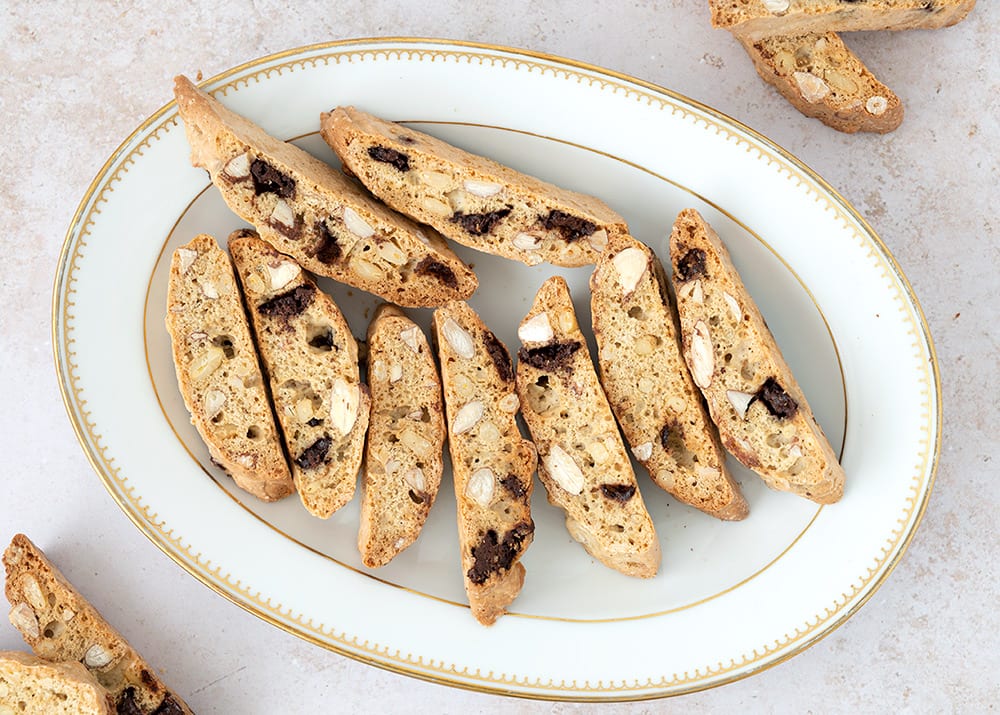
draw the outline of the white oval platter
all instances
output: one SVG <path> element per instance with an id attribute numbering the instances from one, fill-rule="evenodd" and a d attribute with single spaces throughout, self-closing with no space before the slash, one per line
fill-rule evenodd
<path id="1" fill-rule="evenodd" d="M 677 503 L 639 472 L 641 488 L 656 522 L 665 558 L 654 580 L 629 579 L 594 562 L 568 535 L 540 485 L 533 500 L 536 540 L 524 557 L 527 583 L 508 614 L 489 630 L 477 624 L 468 611 L 462 585 L 449 474 L 420 541 L 377 573 L 362 567 L 356 550 L 357 500 L 326 522 L 309 516 L 295 498 L 265 505 L 239 491 L 210 461 L 185 413 L 173 374 L 163 317 L 169 252 L 201 231 L 223 238 L 243 224 L 228 211 L 202 171 L 191 168 L 182 125 L 172 102 L 144 122 L 105 163 L 79 206 L 60 258 L 53 299 L 54 352 L 66 407 L 83 448 L 108 491 L 139 529 L 190 574 L 248 611 L 309 641 L 374 665 L 459 687 L 545 699 L 618 700 L 660 697 L 713 687 L 757 672 L 806 649 L 854 613 L 890 573 L 914 533 L 930 492 L 939 448 L 939 383 L 931 340 L 915 296 L 886 247 L 852 207 L 811 170 L 768 140 L 720 113 L 659 87 L 595 67 L 529 52 L 455 42 L 395 38 L 334 43 L 282 52 L 229 70 L 203 84 L 224 103 L 324 159 L 336 161 L 317 135 L 319 112 L 347 103 L 408 124 L 563 186 L 600 196 L 626 217 L 634 234 L 666 259 L 666 236 L 679 209 L 697 207 L 721 234 L 841 459 L 849 479 L 842 502 L 823 508 L 792 495 L 770 491 L 753 475 L 732 462 L 752 509 L 745 522 L 722 523 Z M 584 326 L 589 326 L 588 270 L 529 267 L 458 248 L 479 273 L 481 288 L 470 302 L 506 344 L 516 350 L 515 328 L 543 279 L 557 271 L 568 279 Z M 361 338 L 376 298 L 324 281 Z M 413 311 L 426 327 L 429 311 Z"/>

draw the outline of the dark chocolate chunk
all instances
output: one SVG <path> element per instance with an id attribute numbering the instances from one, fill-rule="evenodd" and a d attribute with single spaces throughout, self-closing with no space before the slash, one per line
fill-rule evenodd
<path id="1" fill-rule="evenodd" d="M 326 330 L 317 334 L 308 340 L 308 345 L 314 348 L 326 351 L 331 351 L 334 347 L 333 336 L 333 332 L 331 328 L 327 328 Z"/>
<path id="2" fill-rule="evenodd" d="M 509 206 L 502 209 L 484 213 L 472 214 L 464 214 L 460 212 L 455 213 L 448 221 L 459 224 L 466 232 L 474 236 L 481 236 L 490 233 L 497 223 L 511 213 L 512 207 Z"/>
<path id="3" fill-rule="evenodd" d="M 458 288 L 458 282 L 454 272 L 450 267 L 430 257 L 426 257 L 418 263 L 414 270 L 416 274 L 430 276 L 435 278 L 448 287 L 454 289 Z"/>
<path id="4" fill-rule="evenodd" d="M 500 480 L 500 484 L 516 499 L 521 499 L 526 495 L 527 491 L 525 487 L 515 474 L 509 474 Z"/>
<path id="5" fill-rule="evenodd" d="M 178 702 L 174 699 L 172 695 L 168 693 L 160 705 L 154 712 L 152 715 L 183 715 L 183 710 Z"/>
<path id="6" fill-rule="evenodd" d="M 317 221 L 314 227 L 317 237 L 316 242 L 310 250 L 309 253 L 317 258 L 321 262 L 325 264 L 329 264 L 333 263 L 341 257 L 342 251 L 337 238 L 329 229 L 325 221 Z"/>
<path id="7" fill-rule="evenodd" d="M 326 459 L 329 450 L 332 444 L 332 440 L 329 437 L 325 436 L 316 440 L 313 444 L 308 447 L 295 459 L 295 463 L 303 469 L 312 469 L 322 464 Z"/>
<path id="8" fill-rule="evenodd" d="M 518 353 L 519 359 L 536 368 L 548 371 L 552 371 L 561 367 L 570 360 L 575 353 L 580 349 L 581 345 L 580 341 L 568 341 L 566 342 L 555 342 L 531 349 L 521 348 Z"/>
<path id="9" fill-rule="evenodd" d="M 409 158 L 406 154 L 390 148 L 379 145 L 368 148 L 369 157 L 378 162 L 392 164 L 398 171 L 405 172 L 410 169 L 409 162 Z"/>
<path id="10" fill-rule="evenodd" d="M 757 398 L 763 402 L 768 411 L 779 419 L 787 419 L 793 417 L 798 409 L 797 403 L 780 385 L 773 377 L 769 377 L 763 384 L 756 394 Z"/>
<path id="11" fill-rule="evenodd" d="M 258 310 L 263 315 L 280 320 L 287 325 L 290 319 L 302 313 L 312 301 L 316 290 L 314 286 L 307 284 L 303 284 L 270 299 L 259 305 Z"/>
<path id="12" fill-rule="evenodd" d="M 634 496 L 636 489 L 634 485 L 622 484 L 602 484 L 600 487 L 602 494 L 608 499 L 622 503 L 626 503 Z"/>
<path id="13" fill-rule="evenodd" d="M 290 226 L 278 220 L 269 218 L 266 224 L 288 238 L 296 241 L 301 237 L 303 225 L 303 220 L 301 214 L 295 213 L 293 220 L 293 225 Z"/>
<path id="14" fill-rule="evenodd" d="M 677 273 L 680 280 L 687 281 L 706 276 L 706 252 L 701 249 L 695 248 L 687 251 L 677 262 Z"/>
<path id="15" fill-rule="evenodd" d="M 255 194 L 259 195 L 263 193 L 274 193 L 283 198 L 295 198 L 296 181 L 275 168 L 263 160 L 258 158 L 251 163 L 251 173 Z"/>
<path id="16" fill-rule="evenodd" d="M 571 242 L 589 236 L 595 232 L 597 227 L 594 223 L 565 212 L 553 209 L 543 220 L 544 227 L 548 230 L 558 230 L 564 240 Z"/>
<path id="17" fill-rule="evenodd" d="M 120 715 L 144 715 L 135 701 L 135 692 L 133 687 L 128 687 L 122 693 L 116 705 L 116 712 Z"/>
<path id="18" fill-rule="evenodd" d="M 149 688 L 156 688 L 156 682 L 151 673 L 147 669 L 143 668 L 140 671 L 140 678 L 144 685 L 145 685 Z"/>
<path id="19" fill-rule="evenodd" d="M 514 378 L 514 372 L 512 362 L 508 351 L 499 339 L 491 331 L 485 330 L 483 337 L 484 345 L 501 379 L 505 382 L 511 382 Z"/>
<path id="20" fill-rule="evenodd" d="M 412 502 L 419 504 L 423 504 L 426 498 L 426 493 L 420 492 L 411 489 L 408 491 L 408 495 Z"/>
<path id="21" fill-rule="evenodd" d="M 306 424 L 311 427 L 315 427 L 321 425 L 324 420 L 314 417 L 307 420 Z"/>
<path id="22" fill-rule="evenodd" d="M 478 545 L 473 547 L 471 551 L 474 563 L 467 573 L 468 578 L 475 584 L 482 584 L 493 574 L 508 569 L 523 549 L 523 541 L 534 532 L 534 524 L 530 521 L 517 524 L 500 539 L 496 531 L 491 529 L 484 534 Z"/>
<path id="23" fill-rule="evenodd" d="M 661 429 L 659 433 L 659 440 L 664 450 L 669 450 L 668 446 L 671 434 L 673 424 L 668 423 L 664 425 Z"/>

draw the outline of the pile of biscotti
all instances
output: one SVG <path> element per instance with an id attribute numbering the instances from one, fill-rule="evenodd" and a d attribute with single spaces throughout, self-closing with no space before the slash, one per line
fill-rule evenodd
<path id="1" fill-rule="evenodd" d="M 743 519 L 749 507 L 725 465 L 725 449 L 773 486 L 826 504 L 840 499 L 845 475 L 718 236 L 694 209 L 681 212 L 671 234 L 672 282 L 650 248 L 631 236 L 624 219 L 599 199 L 557 187 L 408 128 L 345 106 L 320 116 L 321 133 L 343 162 L 342 172 L 271 136 L 181 77 L 174 89 L 196 166 L 205 168 L 231 210 L 253 226 L 228 236 L 228 255 L 210 235 L 198 236 L 172 254 L 166 316 L 181 394 L 214 462 L 257 498 L 275 501 L 296 491 L 309 513 L 325 519 L 353 498 L 359 469 L 363 474 L 358 548 L 367 567 L 380 567 L 415 542 L 441 485 L 445 441 L 452 461 L 463 577 L 473 613 L 485 625 L 502 615 L 524 585 L 522 555 L 534 537 L 530 500 L 536 468 L 550 501 L 564 510 L 568 532 L 597 560 L 628 575 L 651 578 L 660 566 L 659 542 L 631 463 L 634 456 L 656 484 L 683 502 L 719 519 Z M 477 276 L 450 248 L 448 240 L 531 265 L 595 266 L 590 283 L 597 370 L 563 278 L 545 280 L 518 329 L 517 360 L 466 301 L 477 287 Z M 369 322 L 364 383 L 356 342 L 338 307 L 309 274 L 325 276 L 374 293 L 386 301 Z M 401 308 L 408 306 L 434 306 L 432 342 Z M 523 438 L 516 419 L 521 414 L 532 439 Z"/>
<path id="2" fill-rule="evenodd" d="M 0 651 L 0 713 L 26 715 L 188 715 L 192 712 L 177 695 L 168 689 L 152 668 L 70 583 L 40 549 L 22 534 L 17 534 L 3 554 L 6 596 L 11 605 L 8 618 L 32 649 L 33 654 L 16 651 Z"/>
<path id="3" fill-rule="evenodd" d="M 851 31 L 884 30 L 936 29 L 952 25 L 965 18 L 975 5 L 974 0 L 777 0 L 709 0 L 712 26 L 728 29 L 742 44 L 753 61 L 759 75 L 774 87 L 801 112 L 843 132 L 852 133 L 860 131 L 886 133 L 898 127 L 903 118 L 903 106 L 898 96 L 880 81 L 843 42 L 838 33 Z"/>

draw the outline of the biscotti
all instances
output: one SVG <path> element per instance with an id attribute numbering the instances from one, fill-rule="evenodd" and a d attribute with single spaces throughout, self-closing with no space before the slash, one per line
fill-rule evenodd
<path id="1" fill-rule="evenodd" d="M 846 133 L 867 132 L 885 133 L 896 129 L 903 120 L 903 106 L 898 96 L 875 77 L 835 32 L 787 37 L 770 37 L 758 40 L 741 40 L 759 75 L 776 89 L 804 115 L 818 119 L 833 128 Z"/>
<path id="2" fill-rule="evenodd" d="M 443 467 L 443 448 L 446 435 L 440 379 L 434 357 L 423 331 L 396 307 L 384 303 L 377 311 L 368 328 L 368 381 L 371 391 L 372 407 L 365 461 L 358 546 L 364 565 L 373 568 L 383 566 L 417 539 L 438 493 Z"/>
<path id="3" fill-rule="evenodd" d="M 187 705 L 161 681 L 152 668 L 67 580 L 38 547 L 22 534 L 17 534 L 2 556 L 6 573 L 5 594 L 11 605 L 10 620 L 37 656 L 52 661 L 79 661 L 111 695 L 118 713 L 141 715 L 176 715 L 191 714 Z"/>
<path id="4" fill-rule="evenodd" d="M 261 361 L 269 380 L 271 397 L 291 466 L 293 480 L 302 503 L 311 514 L 326 519 L 353 498 L 363 454 L 370 404 L 367 389 L 360 381 L 357 344 L 339 308 L 291 257 L 284 256 L 250 230 L 240 230 L 229 236 L 229 248 L 251 320 Z"/>
<path id="5" fill-rule="evenodd" d="M 15 651 L 0 651 L 0 715 L 103 715 L 114 715 L 115 709 L 110 695 L 80 662 L 53 663 L 29 654 Z"/>
<path id="6" fill-rule="evenodd" d="M 508 350 L 467 304 L 455 301 L 435 311 L 433 323 L 441 370 L 456 500 L 461 561 L 465 585 L 473 615 L 483 624 L 491 625 L 522 590 L 526 570 L 519 560 L 533 539 L 534 527 L 529 508 L 537 457 L 533 445 L 522 438 L 515 417 L 520 405 L 515 390 L 513 365 Z"/>
<path id="7" fill-rule="evenodd" d="M 935 29 L 955 24 L 967 16 L 975 4 L 975 0 L 868 0 L 861 2 L 846 0 L 709 0 L 713 26 L 725 28 L 743 37 L 753 40 L 771 36 L 792 36 L 813 33 L 878 30 Z"/>
<path id="8" fill-rule="evenodd" d="M 523 347 L 518 351 L 517 389 L 523 408 L 522 413 L 540 457 L 539 472 L 550 502 L 565 511 L 566 526 L 572 537 L 600 562 L 627 575 L 647 578 L 656 575 L 662 555 L 654 526 L 645 506 L 610 407 L 596 375 L 584 337 L 578 325 L 566 281 L 557 275 L 543 283 L 518 331 Z"/>
<path id="9" fill-rule="evenodd" d="M 696 385 L 702 390 L 712 419 L 718 427 L 724 446 L 743 464 L 761 475 L 770 488 L 790 491 L 822 504 L 839 501 L 844 487 L 844 473 L 760 313 L 745 288 L 721 239 L 694 209 L 682 210 L 674 225 L 669 242 L 685 358 Z"/>
<path id="10" fill-rule="evenodd" d="M 183 77 L 175 79 L 175 96 L 191 148 L 191 163 L 207 170 L 229 208 L 256 227 L 264 239 L 317 275 L 326 276 L 370 292 L 401 305 L 432 306 L 471 295 L 478 285 L 474 274 L 434 231 L 418 226 L 386 208 L 340 172 L 293 145 L 275 139 L 245 118 L 237 115 Z"/>
<path id="11" fill-rule="evenodd" d="M 661 264 L 649 248 L 627 235 L 612 240 L 601 256 L 590 279 L 592 324 L 597 344 L 601 384 L 634 455 L 648 471 L 654 482 L 683 502 L 723 520 L 738 520 L 748 515 L 747 503 L 725 465 L 725 456 L 716 429 L 708 417 L 698 388 L 694 385 L 681 354 L 678 332 Z M 531 330 L 544 320 L 522 329 L 526 337 L 547 338 L 549 329 L 532 336 Z"/>
<path id="12" fill-rule="evenodd" d="M 181 393 L 194 425 L 204 441 L 214 462 L 232 476 L 238 486 L 267 502 L 289 496 L 294 487 L 281 444 L 255 348 L 230 260 L 211 236 L 201 234 L 173 253 L 167 295 L 166 325 L 171 339 L 174 365 Z"/>
<path id="13" fill-rule="evenodd" d="M 446 237 L 469 247 L 535 265 L 544 261 L 562 266 L 576 266 L 593 263 L 611 235 L 626 230 L 624 219 L 597 198 L 562 189 L 483 157 L 462 150 L 426 134 L 381 119 L 351 107 L 340 107 L 322 116 L 322 134 L 350 172 L 357 176 L 373 193 L 395 209 L 440 231 Z"/>

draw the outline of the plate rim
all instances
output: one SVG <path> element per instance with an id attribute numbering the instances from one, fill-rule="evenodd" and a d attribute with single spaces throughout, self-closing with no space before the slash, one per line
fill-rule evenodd
<path id="1" fill-rule="evenodd" d="M 705 113 L 715 120 L 734 127 L 803 173 L 860 227 L 862 233 L 871 241 L 914 310 L 919 341 L 926 350 L 934 409 L 927 412 L 933 421 L 931 450 L 928 460 L 927 482 L 906 533 L 901 536 L 895 555 L 884 565 L 882 575 L 870 582 L 856 603 L 820 631 L 769 661 L 706 683 L 690 683 L 678 689 L 623 694 L 612 691 L 560 690 L 551 694 L 537 690 L 514 690 L 496 681 L 473 681 L 449 678 L 441 669 L 437 673 L 413 669 L 343 648 L 289 625 L 224 590 L 172 552 L 171 546 L 152 533 L 151 526 L 123 502 L 91 449 L 73 402 L 73 387 L 63 378 L 69 374 L 69 355 L 62 352 L 59 336 L 65 329 L 60 300 L 65 284 L 73 282 L 67 269 L 73 240 L 81 230 L 80 223 L 99 186 L 132 143 L 177 105 L 171 100 L 147 117 L 114 149 L 89 184 L 69 224 L 59 255 L 52 290 L 50 335 L 56 376 L 63 404 L 76 437 L 86 457 L 116 505 L 143 535 L 181 568 L 217 594 L 260 619 L 306 641 L 368 665 L 434 683 L 482 693 L 546 701 L 614 702 L 651 700 L 703 691 L 748 678 L 778 665 L 803 652 L 839 628 L 870 600 L 900 563 L 920 525 L 935 485 L 940 458 L 943 415 L 940 373 L 936 350 L 926 316 L 910 283 L 894 255 L 863 216 L 842 195 L 807 164 L 769 138 L 731 116 L 676 91 L 627 74 L 582 61 L 528 49 L 463 40 L 410 36 L 386 36 L 345 39 L 304 45 L 261 56 L 226 69 L 197 83 L 199 87 L 210 86 L 254 67 L 313 52 L 361 46 L 394 48 L 432 45 L 450 48 L 501 53 L 517 59 L 540 60 L 630 84 L 666 97 Z"/>

